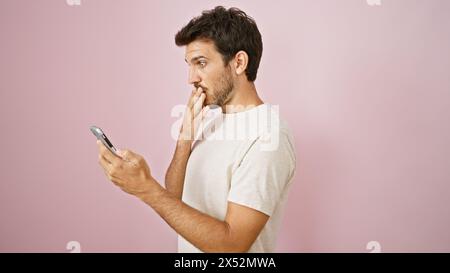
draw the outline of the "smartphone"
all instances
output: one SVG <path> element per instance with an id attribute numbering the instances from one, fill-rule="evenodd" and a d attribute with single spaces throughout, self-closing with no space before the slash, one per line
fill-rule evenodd
<path id="1" fill-rule="evenodd" d="M 91 132 L 95 135 L 97 139 L 101 141 L 106 147 L 108 149 L 114 154 L 120 157 L 117 153 L 117 149 L 113 146 L 111 142 L 104 133 L 101 128 L 100 128 L 96 126 L 91 126 L 90 128 Z"/>

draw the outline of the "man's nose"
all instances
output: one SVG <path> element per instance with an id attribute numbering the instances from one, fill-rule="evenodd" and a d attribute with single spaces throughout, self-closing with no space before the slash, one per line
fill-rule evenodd
<path id="1" fill-rule="evenodd" d="M 189 72 L 189 76 L 188 83 L 191 84 L 195 84 L 200 82 L 201 80 L 201 79 L 198 74 L 195 70 L 196 69 L 190 69 Z"/>

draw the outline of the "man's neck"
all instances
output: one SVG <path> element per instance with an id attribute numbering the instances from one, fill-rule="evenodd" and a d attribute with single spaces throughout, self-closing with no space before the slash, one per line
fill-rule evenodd
<path id="1" fill-rule="evenodd" d="M 240 112 L 259 105 L 264 103 L 259 97 L 257 93 L 256 88 L 253 82 L 248 82 L 248 81 L 240 85 L 236 86 L 234 90 L 231 98 L 222 108 L 222 113 L 233 113 Z"/>

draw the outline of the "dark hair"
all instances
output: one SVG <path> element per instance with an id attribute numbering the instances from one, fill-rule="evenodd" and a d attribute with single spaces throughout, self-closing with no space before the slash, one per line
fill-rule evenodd
<path id="1" fill-rule="evenodd" d="M 245 51 L 249 57 L 246 73 L 247 79 L 252 82 L 255 81 L 262 53 L 263 48 L 261 35 L 253 18 L 249 17 L 246 13 L 237 8 L 232 8 L 226 9 L 222 6 L 218 6 L 211 10 L 206 10 L 202 12 L 201 16 L 195 17 L 175 35 L 175 42 L 177 46 L 185 46 L 197 39 L 207 39 L 213 41 L 217 50 L 222 56 L 225 65 L 241 50 Z"/>

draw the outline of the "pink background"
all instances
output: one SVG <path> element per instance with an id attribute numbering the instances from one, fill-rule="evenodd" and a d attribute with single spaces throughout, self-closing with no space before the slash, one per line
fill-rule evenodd
<path id="1" fill-rule="evenodd" d="M 101 126 L 119 148 L 130 148 L 145 156 L 156 179 L 161 182 L 175 148 L 169 130 L 177 119 L 169 115 L 173 106 L 186 103 L 190 91 L 183 49 L 174 45 L 174 34 L 194 16 L 219 4 L 239 7 L 256 19 L 263 37 L 264 51 L 256 85 L 264 101 L 280 105 L 280 112 L 292 127 L 296 140 L 298 171 L 286 210 L 277 250 L 281 252 L 369 252 L 365 245 L 370 241 L 379 241 L 383 252 L 450 252 L 450 16 L 450 0 L 382 0 L 380 6 L 369 6 L 365 0 L 255 1 L 205 1 L 81 0 L 81 6 L 69 6 L 65 0 L 1 0 L 0 5 L 0 124 L 1 128 L 0 187 L 0 252 L 68 252 L 65 245 L 70 241 L 80 241 L 82 252 L 176 252 L 176 234 L 151 208 L 122 192 L 106 179 L 97 161 L 97 149 L 94 137 L 87 128 L 93 124 Z"/>

